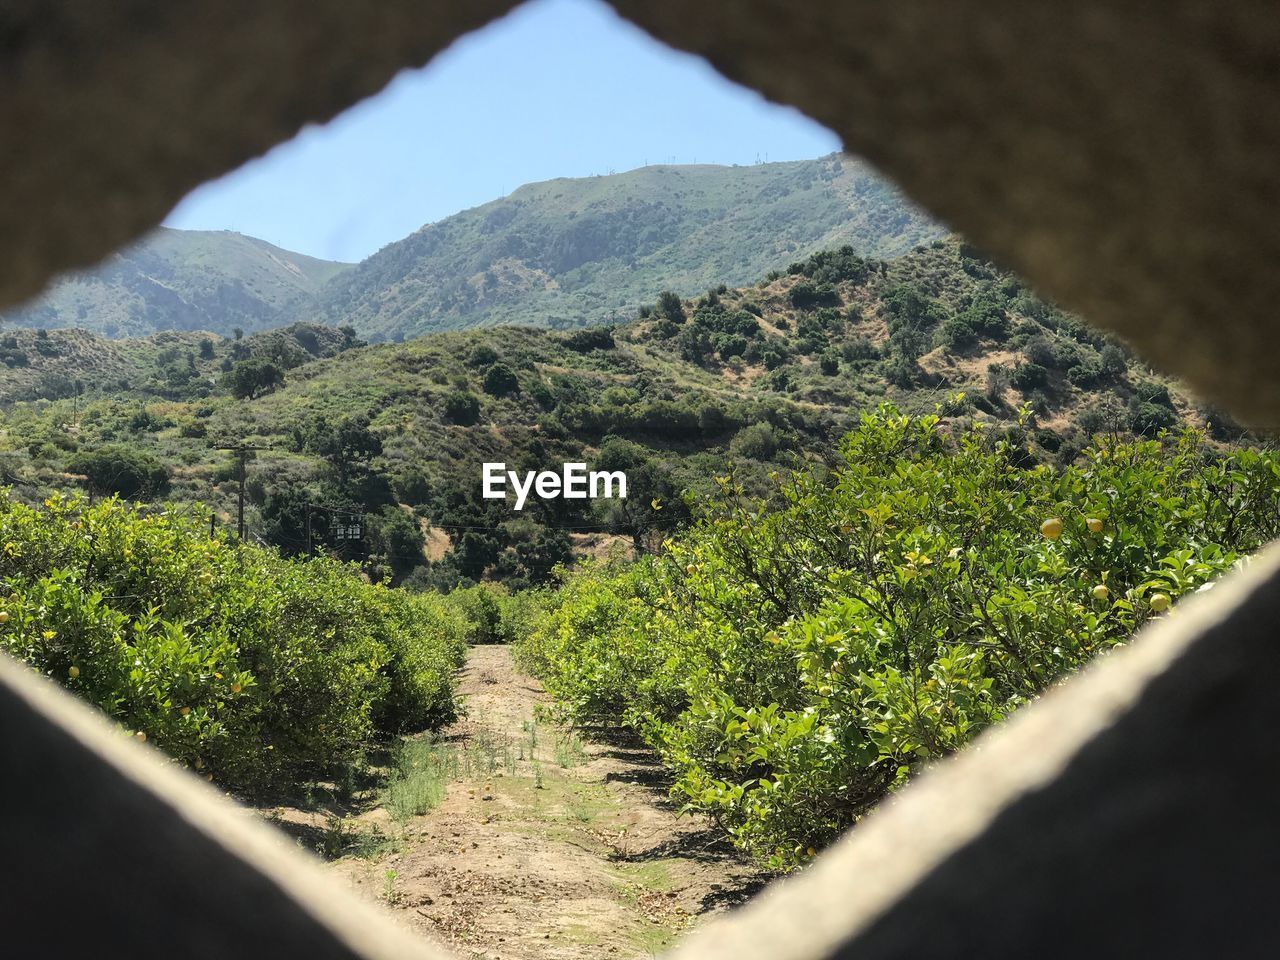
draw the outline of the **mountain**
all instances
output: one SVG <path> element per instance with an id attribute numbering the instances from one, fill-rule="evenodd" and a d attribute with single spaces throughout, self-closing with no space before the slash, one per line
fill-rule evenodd
<path id="1" fill-rule="evenodd" d="M 894 256 L 941 234 L 941 229 L 857 159 L 833 155 L 815 160 L 745 166 L 649 166 L 619 174 L 528 184 L 509 196 L 436 222 L 385 248 L 331 281 L 322 295 L 325 321 L 350 324 L 371 340 L 402 339 L 433 331 L 505 324 L 574 328 L 630 318 L 638 305 L 669 289 L 686 297 L 717 283 L 744 284 L 817 250 L 850 244 L 863 255 Z"/>
<path id="2" fill-rule="evenodd" d="M 52 486 L 81 484 L 96 451 L 108 450 L 108 476 L 165 474 L 168 498 L 210 502 L 225 516 L 235 509 L 236 470 L 220 446 L 245 440 L 259 447 L 249 480 L 250 530 L 289 552 L 306 546 L 310 503 L 366 514 L 370 563 L 438 584 L 482 575 L 516 584 L 537 582 L 588 538 L 618 538 L 649 547 L 688 518 L 682 494 L 702 495 L 727 470 L 751 493 L 774 491 L 771 473 L 827 461 L 862 413 L 889 401 L 905 412 L 941 412 L 943 427 L 978 420 L 1016 448 L 1021 463 L 1070 462 L 1096 432 L 1155 436 L 1161 429 L 1196 425 L 1224 444 L 1240 440 L 1239 428 L 1078 319 L 1036 298 L 1020 281 L 962 241 L 947 237 L 893 259 L 861 258 L 849 247 L 815 254 L 748 287 L 718 286 L 692 300 L 666 295 L 624 325 L 563 332 L 523 327 L 443 332 L 401 343 L 361 344 L 346 330 L 304 324 L 234 340 L 165 334 L 131 343 L 136 351 L 99 371 L 86 367 L 74 392 L 67 381 L 77 357 L 94 352 L 93 336 L 72 330 L 0 335 L 0 389 L 39 399 L 0 407 L 0 472 L 19 496 L 42 499 Z M 627 501 L 548 501 L 521 511 L 480 496 L 480 464 L 501 461 L 521 471 L 579 461 L 628 472 L 631 488 Z M 132 467 L 119 451 L 123 446 L 145 459 Z"/>
<path id="3" fill-rule="evenodd" d="M 185 231 L 162 228 L 140 242 L 115 255 L 93 270 L 72 274 L 60 280 L 36 300 L 0 318 L 15 326 L 42 328 L 78 327 L 113 338 L 148 335 L 160 331 L 208 331 L 229 336 L 234 329 L 254 331 L 282 325 L 318 309 L 318 294 L 325 283 L 348 268 L 346 264 L 330 262 L 287 251 L 266 242 L 232 232 Z"/>
<path id="4" fill-rule="evenodd" d="M 637 307 L 668 290 L 687 297 L 718 283 L 744 284 L 815 251 L 850 244 L 863 255 L 895 256 L 942 234 L 938 227 L 859 160 L 833 155 L 815 160 L 745 166 L 650 166 L 619 174 L 528 184 L 509 196 L 428 225 L 354 266 L 310 258 L 237 233 L 162 229 L 93 270 L 66 277 L 33 302 L 0 318 L 18 328 L 78 327 L 113 338 L 143 336 L 162 331 L 253 332 L 300 321 L 352 326 L 372 341 L 400 340 L 433 331 L 513 324 L 564 329 L 608 323 L 633 316 Z"/>

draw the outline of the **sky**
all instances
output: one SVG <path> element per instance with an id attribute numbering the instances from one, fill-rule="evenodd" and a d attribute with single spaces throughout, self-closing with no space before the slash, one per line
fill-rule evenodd
<path id="1" fill-rule="evenodd" d="M 324 259 L 355 261 L 433 221 L 506 195 L 522 184 L 559 177 L 604 174 L 656 163 L 746 163 L 814 158 L 841 149 L 836 135 L 793 109 L 778 106 L 720 76 L 701 59 L 666 48 L 595 0 L 532 0 L 503 19 L 456 42 L 424 68 L 402 73 L 387 88 L 321 127 L 309 126 L 292 140 L 190 194 L 171 213 L 165 224 L 184 229 L 233 230 Z"/>

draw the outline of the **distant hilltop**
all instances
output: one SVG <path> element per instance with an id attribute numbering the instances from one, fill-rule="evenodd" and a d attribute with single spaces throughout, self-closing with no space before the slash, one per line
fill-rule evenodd
<path id="1" fill-rule="evenodd" d="M 78 327 L 110 337 L 141 336 L 163 331 L 255 332 L 301 321 L 353 326 L 362 337 L 375 341 L 400 340 L 432 331 L 510 324 L 567 329 L 625 320 L 666 289 L 688 297 L 716 284 L 744 285 L 815 251 L 849 245 L 863 255 L 895 256 L 944 233 L 939 227 L 860 161 L 838 154 L 813 160 L 743 166 L 653 165 L 613 175 L 556 179 L 522 186 L 506 197 L 425 226 L 354 266 L 315 259 L 233 232 L 161 230 L 92 270 L 63 279 L 37 300 L 3 318 L 6 323 L 26 327 Z"/>

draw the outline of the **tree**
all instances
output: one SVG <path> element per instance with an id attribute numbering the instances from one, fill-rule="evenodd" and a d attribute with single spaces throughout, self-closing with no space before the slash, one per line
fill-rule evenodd
<path id="1" fill-rule="evenodd" d="M 889 323 L 891 334 L 895 327 L 908 327 L 915 330 L 925 330 L 945 320 L 945 312 L 937 302 L 923 293 L 912 284 L 902 283 L 895 287 L 883 297 L 884 306 L 889 315 Z"/>
<path id="2" fill-rule="evenodd" d="M 456 563 L 459 571 L 462 575 L 476 581 L 481 579 L 486 569 L 497 561 L 501 546 L 497 539 L 488 532 L 468 530 L 463 533 L 455 548 Z"/>
<path id="3" fill-rule="evenodd" d="M 698 410 L 698 430 L 705 437 L 712 437 L 717 436 L 726 431 L 732 422 L 735 426 L 738 421 L 731 421 L 724 408 L 714 403 L 709 403 Z"/>
<path id="4" fill-rule="evenodd" d="M 951 318 L 944 323 L 942 330 L 942 342 L 952 350 L 960 350 L 973 345 L 977 339 L 977 335 L 973 327 L 965 317 L 958 315 Z"/>
<path id="5" fill-rule="evenodd" d="M 568 336 L 565 341 L 565 346 L 576 352 L 585 353 L 594 350 L 612 350 L 616 345 L 613 334 L 613 327 L 602 327 L 578 331 Z"/>
<path id="6" fill-rule="evenodd" d="M 1136 395 L 1129 398 L 1128 407 L 1129 427 L 1134 434 L 1151 437 L 1166 429 L 1172 428 L 1179 420 L 1175 410 L 1161 404 L 1144 400 Z"/>
<path id="7" fill-rule="evenodd" d="M 1136 384 L 1134 396 L 1129 399 L 1128 408 L 1130 429 L 1136 434 L 1144 436 L 1153 436 L 1161 430 L 1172 428 L 1179 420 L 1167 386 L 1153 381 L 1143 381 Z"/>
<path id="8" fill-rule="evenodd" d="M 307 536 L 308 527 L 307 520 L 311 502 L 317 498 L 314 491 L 302 484 L 287 484 L 267 490 L 260 509 L 261 527 L 264 538 L 287 556 L 303 554 L 309 546 Z"/>
<path id="9" fill-rule="evenodd" d="M 303 448 L 323 458 L 340 481 L 345 481 L 355 468 L 368 467 L 371 460 L 381 454 L 383 449 L 381 438 L 371 430 L 369 417 L 365 416 L 344 417 L 334 425 L 320 417 L 310 429 L 310 433 L 302 438 Z"/>
<path id="10" fill-rule="evenodd" d="M 1003 394 L 1010 386 L 1010 376 L 1008 367 L 1002 364 L 994 363 L 988 365 L 986 372 L 986 379 L 985 394 L 987 398 L 997 403 L 1001 402 Z"/>
<path id="11" fill-rule="evenodd" d="M 494 363 L 498 360 L 498 353 L 492 346 L 486 343 L 479 343 L 470 352 L 466 361 L 469 366 L 476 367 L 484 367 Z"/>
<path id="12" fill-rule="evenodd" d="M 775 370 L 787 362 L 789 355 L 786 345 L 780 338 L 772 338 L 755 352 L 767 370 Z"/>
<path id="13" fill-rule="evenodd" d="M 423 537 L 421 528 L 415 516 L 396 505 L 389 505 L 374 513 L 365 515 L 366 537 L 371 559 L 383 562 L 390 568 L 395 579 L 399 580 L 424 560 L 422 553 Z"/>
<path id="14" fill-rule="evenodd" d="M 169 470 L 161 461 L 147 452 L 122 445 L 107 445 L 89 453 L 81 454 L 71 461 L 71 470 L 86 476 L 92 490 L 102 494 L 117 494 L 127 499 L 147 498 L 164 494 L 169 488 Z"/>
<path id="15" fill-rule="evenodd" d="M 1087 388 L 1093 386 L 1102 374 L 1102 364 L 1096 354 L 1083 357 L 1078 363 L 1070 367 L 1067 371 L 1067 376 L 1071 383 L 1080 388 Z"/>
<path id="16" fill-rule="evenodd" d="M 976 294 L 967 308 L 958 315 L 974 332 L 978 336 L 985 336 L 1001 342 L 1009 335 L 1011 325 L 1001 297 L 991 287 L 986 287 Z"/>
<path id="17" fill-rule="evenodd" d="M 884 375 L 894 385 L 904 389 L 913 386 L 920 371 L 919 367 L 914 358 L 900 353 L 889 358 L 885 364 Z"/>
<path id="18" fill-rule="evenodd" d="M 704 364 L 714 350 L 709 334 L 702 328 L 695 326 L 690 326 L 681 332 L 677 341 L 682 359 L 700 365 Z"/>
<path id="19" fill-rule="evenodd" d="M 878 359 L 879 351 L 873 343 L 866 337 L 862 335 L 857 335 L 846 341 L 842 348 L 842 355 L 845 361 L 851 363 Z"/>
<path id="20" fill-rule="evenodd" d="M 681 324 L 685 322 L 686 316 L 680 296 L 670 291 L 664 291 L 659 296 L 657 304 L 657 313 L 673 323 Z"/>
<path id="21" fill-rule="evenodd" d="M 513 549 L 520 573 L 529 585 L 538 586 L 551 581 L 553 570 L 558 566 L 567 565 L 573 561 L 572 542 L 566 531 L 543 528 L 538 529 L 530 538 L 516 543 Z"/>
<path id="22" fill-rule="evenodd" d="M 1101 367 L 1103 375 L 1111 377 L 1118 377 L 1123 375 L 1127 372 L 1128 364 L 1123 351 L 1114 344 L 1108 344 L 1101 350 Z"/>
<path id="23" fill-rule="evenodd" d="M 444 405 L 444 414 L 446 419 L 453 423 L 465 426 L 473 425 L 478 421 L 481 409 L 479 398 L 470 392 L 462 391 L 454 391 L 446 397 Z"/>
<path id="24" fill-rule="evenodd" d="M 228 385 L 233 395 L 239 399 L 253 399 L 262 393 L 270 391 L 284 382 L 284 374 L 280 367 L 272 361 L 260 358 L 255 358 L 236 362 L 222 380 Z"/>
<path id="25" fill-rule="evenodd" d="M 1011 376 L 1011 382 L 1014 387 L 1025 393 L 1046 386 L 1049 378 L 1048 371 L 1044 366 L 1031 362 L 1025 362 L 1017 365 L 1014 369 Z"/>
<path id="26" fill-rule="evenodd" d="M 790 290 L 789 297 L 791 304 L 798 309 L 805 310 L 823 306 L 833 306 L 839 304 L 839 297 L 834 288 L 827 284 L 814 284 L 801 282 L 794 285 Z"/>
<path id="27" fill-rule="evenodd" d="M 762 461 L 770 460 L 776 454 L 778 447 L 778 438 L 771 424 L 761 422 L 745 427 L 734 438 L 730 445 L 730 452 L 739 457 Z"/>
<path id="28" fill-rule="evenodd" d="M 491 395 L 502 397 L 518 391 L 519 381 L 517 375 L 507 364 L 499 362 L 492 365 L 487 372 L 483 382 L 483 390 Z"/>
<path id="29" fill-rule="evenodd" d="M 1027 340 L 1022 350 L 1030 362 L 1045 367 L 1052 367 L 1056 365 L 1057 358 L 1053 345 L 1048 338 L 1042 334 L 1035 334 Z"/>

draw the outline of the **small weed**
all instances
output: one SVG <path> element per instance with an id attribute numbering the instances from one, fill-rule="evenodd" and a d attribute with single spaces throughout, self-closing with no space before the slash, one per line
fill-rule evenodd
<path id="1" fill-rule="evenodd" d="M 529 757 L 531 760 L 535 757 L 538 744 L 538 722 L 535 718 L 531 720 L 522 722 L 522 731 L 526 734 L 529 751 Z"/>
<path id="2" fill-rule="evenodd" d="M 316 845 L 316 852 L 325 860 L 334 860 L 347 855 L 370 860 L 399 849 L 401 845 L 400 841 L 386 835 L 375 823 L 361 829 L 359 822 L 336 816 L 330 816 Z"/>
<path id="3" fill-rule="evenodd" d="M 588 760 L 582 741 L 574 734 L 568 731 L 557 737 L 554 749 L 555 762 L 562 768 L 569 768 L 579 766 Z"/>
<path id="4" fill-rule="evenodd" d="M 403 841 L 387 836 L 375 823 L 366 830 L 356 831 L 349 848 L 350 854 L 361 859 L 372 860 L 389 853 L 399 852 L 403 847 Z"/>
<path id="5" fill-rule="evenodd" d="M 403 823 L 430 810 L 444 799 L 448 781 L 459 774 L 458 752 L 449 745 L 426 740 L 408 740 L 402 746 L 395 770 L 384 791 L 384 803 L 388 811 L 398 822 Z"/>
<path id="6" fill-rule="evenodd" d="M 468 768 L 467 775 L 492 776 L 500 767 L 509 772 L 514 771 L 516 759 L 514 746 L 510 738 L 499 735 L 485 726 L 478 731 L 473 739 L 473 747 L 471 753 L 474 757 L 474 771 Z"/>
<path id="7" fill-rule="evenodd" d="M 334 860 L 344 855 L 353 834 L 353 829 L 347 818 L 332 816 L 326 822 L 325 827 L 316 845 L 316 852 L 323 858 L 327 860 Z"/>
<path id="8" fill-rule="evenodd" d="M 398 904 L 401 899 L 401 894 L 396 885 L 396 881 L 399 873 L 393 869 L 387 869 L 384 874 L 383 898 L 387 904 L 393 906 Z"/>

